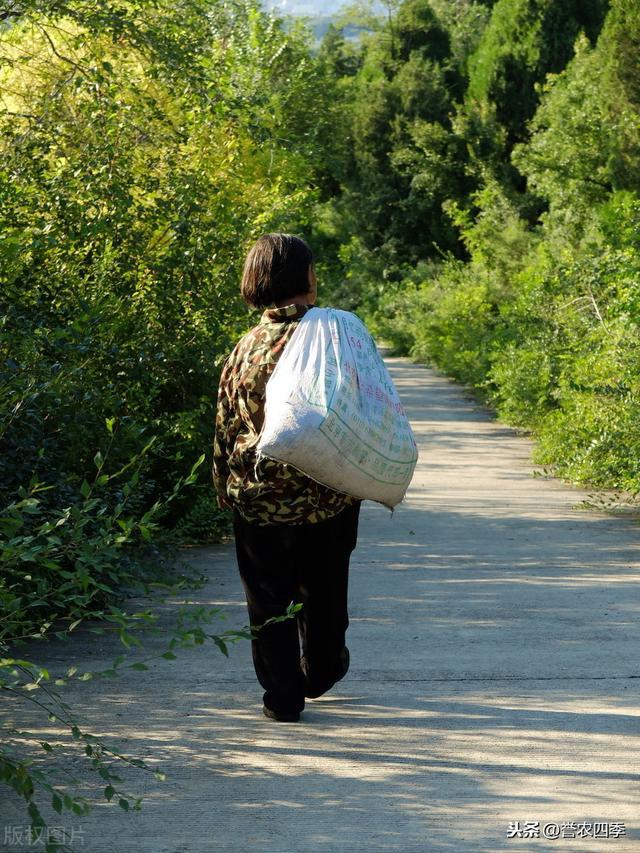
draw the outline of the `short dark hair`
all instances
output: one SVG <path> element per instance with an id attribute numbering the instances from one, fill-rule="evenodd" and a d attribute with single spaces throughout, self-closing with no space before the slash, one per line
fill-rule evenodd
<path id="1" fill-rule="evenodd" d="M 293 235 L 281 233 L 270 233 L 260 237 L 248 252 L 245 262 L 240 289 L 243 300 L 253 307 L 267 307 L 286 298 L 308 293 L 310 289 L 308 276 L 310 268 L 313 264 L 313 255 L 311 249 L 305 241 Z"/>

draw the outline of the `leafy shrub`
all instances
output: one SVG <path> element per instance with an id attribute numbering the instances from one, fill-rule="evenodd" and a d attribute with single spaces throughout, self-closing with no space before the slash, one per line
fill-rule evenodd
<path id="1" fill-rule="evenodd" d="M 413 316 L 415 324 L 415 341 L 410 352 L 415 359 L 432 360 L 457 379 L 480 386 L 488 370 L 493 330 L 497 319 L 496 306 L 491 300 L 489 288 L 486 282 L 477 280 L 470 269 L 461 262 L 450 261 L 435 280 L 424 285 L 420 295 L 420 304 Z"/>

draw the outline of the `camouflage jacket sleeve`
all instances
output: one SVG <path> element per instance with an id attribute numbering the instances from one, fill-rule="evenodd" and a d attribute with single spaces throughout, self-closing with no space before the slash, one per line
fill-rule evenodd
<path id="1" fill-rule="evenodd" d="M 228 387 L 231 356 L 225 362 L 222 370 L 219 385 L 214 434 L 212 479 L 218 502 L 219 508 L 232 508 L 232 503 L 228 496 L 227 485 L 230 473 L 228 462 L 228 455 L 231 449 L 230 434 L 230 420 L 232 411 L 228 394 Z"/>

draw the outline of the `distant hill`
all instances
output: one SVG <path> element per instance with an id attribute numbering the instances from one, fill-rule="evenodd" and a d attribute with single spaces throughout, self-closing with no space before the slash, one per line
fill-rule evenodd
<path id="1" fill-rule="evenodd" d="M 322 40 L 330 25 L 335 19 L 336 14 L 345 6 L 349 4 L 349 0 L 262 0 L 262 4 L 265 9 L 275 12 L 284 16 L 290 16 L 305 17 L 309 19 L 309 25 L 315 37 L 317 45 Z M 349 25 L 343 28 L 343 36 L 348 40 L 357 40 L 368 28 L 355 25 Z"/>
<path id="2" fill-rule="evenodd" d="M 275 10 L 282 14 L 313 17 L 314 18 L 329 18 L 345 5 L 345 0 L 263 0 L 263 5 L 266 9 Z"/>
<path id="3" fill-rule="evenodd" d="M 309 17 L 309 26 L 314 35 L 317 43 L 321 42 L 331 23 L 336 22 L 333 16 L 323 16 L 321 17 Z M 347 25 L 341 29 L 342 34 L 346 41 L 357 41 L 365 32 L 369 32 L 368 28 L 354 25 Z"/>

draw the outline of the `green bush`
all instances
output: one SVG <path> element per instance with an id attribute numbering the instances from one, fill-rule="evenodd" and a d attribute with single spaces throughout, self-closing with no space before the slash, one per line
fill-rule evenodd
<path id="1" fill-rule="evenodd" d="M 428 361 L 432 360 L 453 376 L 461 381 L 481 386 L 488 369 L 493 329 L 496 321 L 496 314 L 487 283 L 476 279 L 472 272 L 461 262 L 451 261 L 434 281 L 426 283 L 420 294 L 420 303 L 414 314 L 415 330 L 415 341 L 410 352 L 414 358 Z"/>

